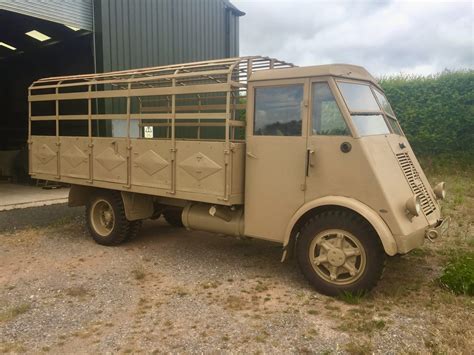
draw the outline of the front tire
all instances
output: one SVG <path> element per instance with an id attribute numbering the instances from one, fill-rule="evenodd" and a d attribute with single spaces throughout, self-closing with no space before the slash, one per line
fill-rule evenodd
<path id="1" fill-rule="evenodd" d="M 119 192 L 111 191 L 104 191 L 97 194 L 91 198 L 86 207 L 86 216 L 87 226 L 91 235 L 95 241 L 99 244 L 108 246 L 117 245 L 126 240 L 130 235 L 130 223 L 126 218 L 122 199 Z"/>
<path id="2" fill-rule="evenodd" d="M 366 221 L 356 214 L 344 211 L 327 211 L 313 217 L 304 225 L 297 240 L 296 253 L 299 265 L 304 275 L 318 292 L 335 297 L 345 292 L 354 293 L 362 293 L 370 291 L 377 283 L 383 272 L 386 256 L 378 236 L 371 226 Z"/>

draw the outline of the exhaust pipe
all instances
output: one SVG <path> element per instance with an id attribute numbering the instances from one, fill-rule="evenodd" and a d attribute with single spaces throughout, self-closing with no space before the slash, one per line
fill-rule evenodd
<path id="1" fill-rule="evenodd" d="M 190 230 L 197 230 L 224 234 L 239 237 L 244 236 L 244 216 L 242 208 L 237 208 L 217 205 L 213 205 L 202 203 L 189 203 L 184 209 L 182 213 L 182 221 L 185 227 Z"/>

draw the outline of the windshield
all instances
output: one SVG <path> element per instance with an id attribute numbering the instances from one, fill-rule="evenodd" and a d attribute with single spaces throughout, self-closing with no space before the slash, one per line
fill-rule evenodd
<path id="1" fill-rule="evenodd" d="M 341 82 L 338 84 L 348 107 L 351 112 L 379 112 L 380 110 L 379 106 L 369 86 L 367 85 L 356 84 L 350 83 Z"/>
<path id="2" fill-rule="evenodd" d="M 389 103 L 384 94 L 375 89 L 374 91 L 375 95 L 383 110 L 388 114 L 394 117 L 395 117 L 395 115 Z"/>
<path id="3" fill-rule="evenodd" d="M 361 136 L 387 134 L 394 133 L 402 136 L 402 132 L 395 117 L 395 115 L 388 101 L 383 93 L 367 84 L 363 84 L 346 82 L 338 82 L 337 84 L 347 105 L 354 123 L 358 131 Z"/>

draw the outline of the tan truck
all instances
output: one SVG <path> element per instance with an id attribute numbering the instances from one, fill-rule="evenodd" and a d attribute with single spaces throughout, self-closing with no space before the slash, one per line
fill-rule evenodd
<path id="1" fill-rule="evenodd" d="M 36 81 L 29 88 L 30 118 L 29 122 L 30 174 L 35 178 L 71 184 L 69 206 L 86 206 L 86 219 L 91 235 L 101 245 L 117 245 L 133 237 L 139 230 L 142 220 L 162 216 L 171 224 L 189 229 L 264 239 L 281 244 L 283 248 L 282 261 L 290 254 L 296 256 L 303 273 L 318 291 L 331 295 L 372 289 L 381 276 L 386 257 L 406 253 L 422 244 L 425 238 L 436 239 L 446 228 L 437 200 L 445 197 L 444 183 L 431 188 L 381 88 L 373 77 L 362 67 L 341 64 L 306 67 L 298 67 L 269 57 L 243 57 L 107 73 L 47 78 Z"/>

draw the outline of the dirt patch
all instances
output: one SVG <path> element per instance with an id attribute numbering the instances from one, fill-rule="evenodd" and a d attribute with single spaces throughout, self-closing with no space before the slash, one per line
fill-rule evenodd
<path id="1" fill-rule="evenodd" d="M 316 293 L 303 278 L 294 261 L 280 264 L 281 250 L 278 245 L 258 240 L 242 240 L 170 227 L 162 220 L 145 222 L 143 229 L 136 239 L 119 247 L 105 247 L 95 244 L 86 232 L 81 209 L 57 209 L 53 212 L 9 212 L 8 223 L 12 225 L 29 215 L 54 215 L 48 223 L 41 226 L 3 229 L 0 235 L 0 351 L 9 352 L 91 353 L 104 352 L 177 352 L 200 353 L 204 352 L 323 353 L 424 353 L 439 352 L 472 353 L 474 349 L 474 303 L 472 298 L 454 295 L 438 286 L 436 280 L 452 250 L 472 247 L 472 215 L 467 212 L 473 205 L 473 196 L 465 195 L 461 205 L 449 200 L 447 212 L 453 216 L 454 222 L 448 237 L 434 244 L 428 244 L 408 255 L 389 259 L 384 278 L 370 296 L 341 299 L 329 298 Z"/>

